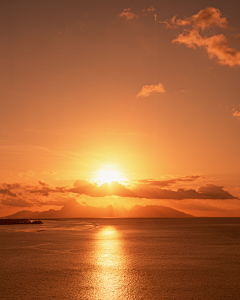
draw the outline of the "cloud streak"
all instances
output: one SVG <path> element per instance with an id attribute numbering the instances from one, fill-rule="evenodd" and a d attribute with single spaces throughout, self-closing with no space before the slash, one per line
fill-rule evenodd
<path id="1" fill-rule="evenodd" d="M 142 184 L 150 186 L 170 187 L 168 186 L 175 184 L 179 182 L 190 182 L 194 181 L 198 179 L 202 179 L 205 177 L 203 176 L 197 175 L 193 175 L 191 176 L 187 176 L 180 178 L 181 177 L 175 178 L 174 178 L 166 180 L 154 180 L 150 179 L 138 180 L 138 184 Z"/>

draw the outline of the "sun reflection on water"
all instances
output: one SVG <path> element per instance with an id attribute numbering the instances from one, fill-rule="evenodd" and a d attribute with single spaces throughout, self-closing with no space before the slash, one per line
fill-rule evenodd
<path id="1" fill-rule="evenodd" d="M 114 227 L 110 226 L 104 228 L 97 233 L 96 240 L 96 245 L 94 257 L 96 265 L 96 269 L 93 273 L 94 295 L 93 299 L 123 299 L 124 289 L 124 281 L 125 259 L 123 248 L 122 249 L 121 237 L 118 231 Z"/>

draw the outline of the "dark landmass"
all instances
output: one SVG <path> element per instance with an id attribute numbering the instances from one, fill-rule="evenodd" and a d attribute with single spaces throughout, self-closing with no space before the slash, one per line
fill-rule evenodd
<path id="1" fill-rule="evenodd" d="M 31 220 L 25 219 L 0 219 L 0 225 L 6 225 L 21 224 L 43 224 L 43 222 L 39 220 L 29 221 Z"/>
<path id="2" fill-rule="evenodd" d="M 133 209 L 128 210 L 124 208 L 119 208 L 117 209 L 110 205 L 104 208 L 100 207 L 92 207 L 88 205 L 83 205 L 74 200 L 71 200 L 59 210 L 53 210 L 51 209 L 47 211 L 39 212 L 26 211 L 26 210 L 18 212 L 4 218 L 27 219 L 39 219 L 62 218 L 100 218 L 105 217 L 128 218 L 193 218 L 194 216 L 187 214 L 171 208 L 157 205 L 149 205 L 145 206 L 137 205 L 132 208 Z"/>

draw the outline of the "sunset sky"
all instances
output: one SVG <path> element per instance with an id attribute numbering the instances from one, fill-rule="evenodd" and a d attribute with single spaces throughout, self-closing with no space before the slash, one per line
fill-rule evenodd
<path id="1" fill-rule="evenodd" d="M 0 125 L 0 216 L 4 216 L 23 210 L 42 210 L 58 209 L 71 199 L 93 206 L 104 206 L 109 205 L 131 207 L 135 205 L 158 205 L 167 206 L 197 216 L 240 216 L 240 130 L 240 21 L 239 14 L 240 4 L 236 1 L 198 1 L 114 0 L 87 1 L 75 0 L 1 0 L 0 21 L 1 40 L 0 53 L 1 94 Z"/>

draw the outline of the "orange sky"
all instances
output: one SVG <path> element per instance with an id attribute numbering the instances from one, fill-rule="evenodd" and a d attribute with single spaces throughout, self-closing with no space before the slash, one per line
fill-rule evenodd
<path id="1" fill-rule="evenodd" d="M 236 1 L 185 1 L 184 5 L 178 1 L 112 1 L 44 0 L 40 1 L 22 0 L 1 1 L 1 36 L 0 59 L 1 64 L 0 157 L 0 217 L 25 209 L 36 210 L 60 209 L 71 198 L 96 206 L 102 206 L 110 204 L 130 207 L 137 204 L 155 204 L 168 206 L 198 216 L 240 216 L 240 109 L 240 21 Z M 117 183 L 109 188 L 100 181 L 96 186 L 100 170 L 116 170 L 120 175 Z"/>

